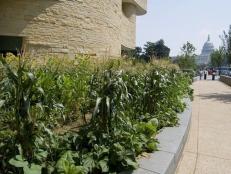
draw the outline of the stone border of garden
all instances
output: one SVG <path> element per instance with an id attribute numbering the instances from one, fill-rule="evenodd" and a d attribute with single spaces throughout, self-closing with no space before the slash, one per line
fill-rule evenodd
<path id="1" fill-rule="evenodd" d="M 220 76 L 220 81 L 230 86 L 231 86 L 231 77 L 223 75 Z"/>
<path id="2" fill-rule="evenodd" d="M 159 150 L 149 155 L 149 157 L 143 157 L 140 159 L 138 161 L 140 167 L 137 170 L 128 172 L 123 172 L 120 174 L 174 174 L 181 156 L 185 144 L 187 140 L 188 135 L 190 126 L 192 111 L 192 103 L 189 98 L 185 100 L 187 106 L 184 112 L 179 114 L 178 113 L 179 119 L 179 126 L 177 127 L 167 127 L 160 131 L 160 132 L 157 136 L 158 141 L 159 141 L 158 149 Z"/>
<path id="3" fill-rule="evenodd" d="M 199 77 L 198 76 L 193 78 L 193 82 L 195 82 L 199 80 Z"/>

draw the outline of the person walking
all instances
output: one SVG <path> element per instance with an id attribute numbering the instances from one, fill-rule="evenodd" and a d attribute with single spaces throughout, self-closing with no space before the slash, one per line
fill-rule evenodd
<path id="1" fill-rule="evenodd" d="M 202 79 L 203 71 L 201 70 L 199 71 L 200 79 L 201 80 Z"/>
<path id="2" fill-rule="evenodd" d="M 212 80 L 215 80 L 216 75 L 216 71 L 217 70 L 213 69 L 212 74 Z"/>
<path id="3" fill-rule="evenodd" d="M 204 80 L 208 79 L 207 78 L 208 71 L 205 69 L 204 72 Z"/>

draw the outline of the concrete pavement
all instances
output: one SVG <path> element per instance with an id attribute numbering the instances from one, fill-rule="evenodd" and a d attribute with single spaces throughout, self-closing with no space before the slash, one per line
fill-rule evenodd
<path id="1" fill-rule="evenodd" d="M 194 96 L 192 116 L 191 126 L 189 136 L 183 152 L 182 156 L 175 174 L 231 174 L 231 87 L 228 86 L 218 81 L 207 80 L 207 81 L 202 80 L 194 82 L 193 86 L 194 90 Z"/>

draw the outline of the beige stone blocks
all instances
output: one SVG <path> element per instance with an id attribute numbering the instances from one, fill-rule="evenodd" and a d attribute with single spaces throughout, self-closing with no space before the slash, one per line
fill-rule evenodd
<path id="1" fill-rule="evenodd" d="M 26 38 L 26 49 L 28 52 L 35 51 L 37 52 L 58 53 L 70 55 L 74 55 L 79 53 L 88 54 L 95 54 L 98 56 L 120 56 L 121 52 L 121 45 L 131 48 L 135 47 L 136 21 L 137 10 L 144 8 L 143 3 L 147 0 L 132 2 L 126 2 L 125 7 L 123 0 L 41 0 L 9 0 L 0 2 L 1 11 L 0 12 L 0 35 L 13 36 L 21 36 Z"/>

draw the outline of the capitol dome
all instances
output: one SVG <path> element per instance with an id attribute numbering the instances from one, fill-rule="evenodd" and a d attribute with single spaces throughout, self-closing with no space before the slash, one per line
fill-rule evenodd
<path id="1" fill-rule="evenodd" d="M 208 36 L 208 39 L 205 43 L 202 49 L 202 51 L 200 55 L 199 55 L 197 60 L 197 64 L 202 65 L 202 64 L 206 65 L 210 63 L 210 57 L 211 55 L 214 51 L 214 46 L 212 42 L 210 40 L 210 36 Z"/>
<path id="2" fill-rule="evenodd" d="M 208 39 L 205 43 L 202 50 L 202 54 L 211 54 L 214 50 L 214 46 L 212 42 L 210 40 L 210 36 L 208 36 Z"/>

